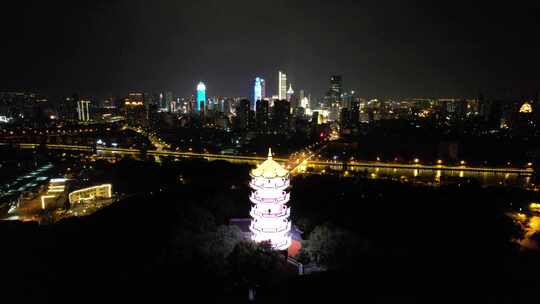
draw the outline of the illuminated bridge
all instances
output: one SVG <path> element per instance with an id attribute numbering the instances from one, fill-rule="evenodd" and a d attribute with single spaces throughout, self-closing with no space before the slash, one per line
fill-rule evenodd
<path id="1" fill-rule="evenodd" d="M 363 171 L 368 170 L 370 173 L 374 168 L 378 173 L 383 172 L 392 173 L 410 171 L 412 176 L 421 175 L 420 172 L 432 172 L 433 174 L 441 176 L 441 172 L 455 172 L 458 177 L 464 177 L 465 173 L 475 174 L 495 174 L 508 176 L 508 174 L 523 177 L 531 177 L 534 173 L 533 168 L 509 168 L 475 167 L 463 165 L 459 166 L 443 165 L 405 164 L 395 163 L 375 162 L 359 161 L 343 162 L 316 160 L 308 160 L 303 162 L 304 167 L 319 170 L 326 168 L 338 170 Z M 203 158 L 209 160 L 224 160 L 236 163 L 240 163 L 257 164 L 264 161 L 266 157 L 232 155 L 171 151 L 164 151 L 150 150 L 145 153 L 151 156 L 157 156 L 183 158 Z M 94 153 L 110 153 L 114 155 L 140 155 L 141 150 L 137 149 L 104 147 L 99 147 L 95 148 L 90 146 L 64 145 L 47 144 L 46 148 L 51 149 L 87 152 Z M 10 144 L 14 146 L 25 149 L 35 149 L 39 147 L 39 144 Z M 291 160 L 282 158 L 274 158 L 277 162 L 285 163 Z"/>

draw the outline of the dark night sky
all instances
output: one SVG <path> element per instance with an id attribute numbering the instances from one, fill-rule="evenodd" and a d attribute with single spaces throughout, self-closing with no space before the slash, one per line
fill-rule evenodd
<path id="1" fill-rule="evenodd" d="M 268 93 L 275 94 L 277 70 L 281 68 L 287 72 L 296 90 L 304 89 L 316 96 L 323 94 L 330 74 L 343 74 L 345 88 L 356 89 L 362 96 L 475 96 L 481 91 L 488 95 L 523 97 L 529 96 L 540 89 L 540 11 L 538 5 L 517 1 L 485 5 L 484 1 L 466 4 L 454 1 L 442 3 L 406 1 L 287 1 L 276 0 L 258 1 L 228 0 L 168 1 L 113 0 L 79 1 L 20 1 L 10 7 L 3 4 L 0 20 L 1 47 L 0 52 L 0 90 L 26 90 L 51 94 L 69 94 L 75 92 L 89 95 L 122 94 L 129 90 L 157 91 L 167 89 L 179 95 L 191 94 L 198 80 L 205 80 L 210 95 L 250 96 L 254 77 L 260 75 L 267 80 Z"/>

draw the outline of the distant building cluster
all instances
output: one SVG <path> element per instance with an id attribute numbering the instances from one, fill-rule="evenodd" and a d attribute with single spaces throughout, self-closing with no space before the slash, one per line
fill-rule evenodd
<path id="1" fill-rule="evenodd" d="M 123 96 L 107 96 L 100 101 L 92 97 L 75 94 L 59 99 L 52 100 L 34 93 L 24 92 L 0 92 L 0 124 L 23 124 L 29 126 L 37 126 L 60 122 L 65 123 L 84 124 L 125 120 L 131 124 L 145 127 L 154 126 L 164 119 L 180 126 L 193 125 L 239 131 L 280 134 L 295 130 L 309 128 L 318 132 L 317 126 L 331 124 L 338 127 L 343 135 L 357 132 L 362 125 L 369 124 L 382 120 L 398 119 L 407 120 L 430 119 L 441 125 L 451 126 L 460 122 L 472 120 L 490 130 L 534 128 L 540 123 L 540 101 L 538 95 L 526 100 L 506 100 L 487 98 L 480 96 L 472 98 L 391 98 L 365 97 L 353 89 L 345 89 L 342 75 L 331 75 L 323 96 L 315 98 L 301 89 L 295 91 L 288 75 L 279 69 L 275 86 L 275 95 L 270 94 L 268 84 L 262 76 L 255 77 L 253 84 L 252 98 L 218 96 L 209 91 L 206 83 L 202 80 L 194 84 L 193 94 L 189 96 L 177 96 L 171 91 L 165 90 L 155 93 L 132 91 Z"/>

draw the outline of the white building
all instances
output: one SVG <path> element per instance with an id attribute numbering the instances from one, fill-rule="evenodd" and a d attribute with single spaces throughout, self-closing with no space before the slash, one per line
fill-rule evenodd
<path id="1" fill-rule="evenodd" d="M 287 98 L 287 75 L 281 71 L 278 71 L 278 98 L 279 100 L 283 100 Z"/>
<path id="2" fill-rule="evenodd" d="M 290 194 L 286 191 L 290 184 L 289 173 L 282 166 L 272 159 L 271 149 L 267 159 L 255 169 L 251 171 L 252 180 L 250 186 L 254 190 L 251 194 L 250 199 L 253 204 L 250 214 L 252 218 L 250 228 L 252 235 L 252 240 L 259 242 L 270 242 L 273 248 L 279 250 L 286 250 L 291 244 L 291 234 L 290 208 L 286 205 L 290 198 Z"/>
<path id="3" fill-rule="evenodd" d="M 89 107 L 90 101 L 88 100 L 79 100 L 77 103 L 77 107 L 78 117 L 79 121 L 89 121 L 90 119 Z"/>

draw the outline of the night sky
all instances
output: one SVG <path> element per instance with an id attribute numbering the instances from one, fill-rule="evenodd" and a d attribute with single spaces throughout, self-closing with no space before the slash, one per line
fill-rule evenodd
<path id="1" fill-rule="evenodd" d="M 155 91 L 170 90 L 181 96 L 192 94 L 198 80 L 206 81 L 209 95 L 251 96 L 254 77 L 261 76 L 267 80 L 267 93 L 276 94 L 278 68 L 286 71 L 296 91 L 303 89 L 317 97 L 325 93 L 330 74 L 343 74 L 345 88 L 357 90 L 361 96 L 435 96 L 477 96 L 480 91 L 488 96 L 528 98 L 540 89 L 540 6 L 517 1 L 496 4 L 494 0 L 488 5 L 480 1 L 470 4 L 448 1 L 415 2 L 411 1 L 356 3 L 365 1 L 272 1 L 215 0 L 181 1 L 97 0 L 92 1 L 19 1 L 9 6 L 4 3 L 0 17 L 0 91 L 22 90 L 54 94 L 119 95 L 131 90 Z"/>

